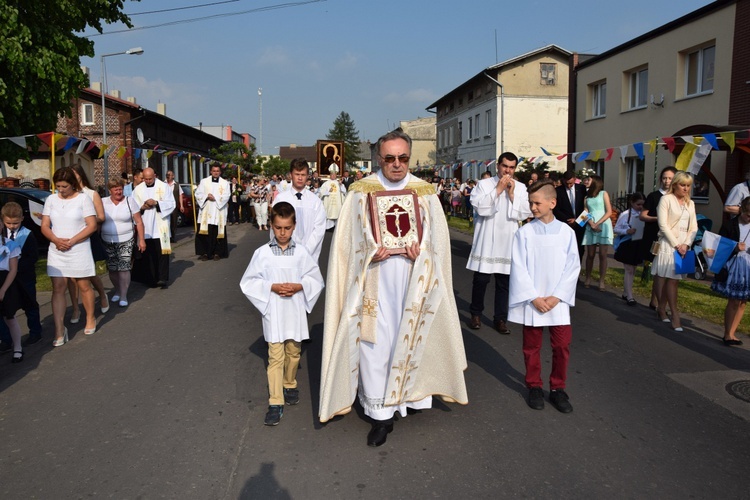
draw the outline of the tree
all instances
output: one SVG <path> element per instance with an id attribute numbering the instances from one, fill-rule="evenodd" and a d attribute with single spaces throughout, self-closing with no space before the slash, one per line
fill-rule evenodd
<path id="1" fill-rule="evenodd" d="M 262 166 L 264 175 L 270 177 L 275 174 L 283 177 L 289 170 L 290 166 L 289 162 L 280 158 L 280 156 L 271 156 L 263 162 Z"/>
<path id="2" fill-rule="evenodd" d="M 359 154 L 360 140 L 358 131 L 348 113 L 342 111 L 333 124 L 333 128 L 328 131 L 327 140 L 336 140 L 344 142 L 344 158 L 345 164 L 349 167 L 353 167 L 355 162 L 359 160 Z"/>
<path id="3" fill-rule="evenodd" d="M 80 57 L 85 56 L 94 57 L 94 42 L 77 34 L 91 27 L 102 33 L 102 22 L 109 24 L 119 21 L 132 28 L 129 17 L 122 12 L 123 0 L 24 0 L 11 2 L 0 2 L 0 61 L 0 137 L 11 137 L 52 131 L 56 129 L 58 115 L 70 115 L 71 101 L 81 88 L 88 86 L 87 76 L 80 70 Z M 0 157 L 15 165 L 20 158 L 28 159 L 28 152 L 7 141 L 0 141 Z"/>
<path id="4" fill-rule="evenodd" d="M 245 180 L 250 178 L 252 173 L 256 171 L 258 159 L 255 155 L 255 145 L 251 143 L 250 148 L 243 143 L 236 142 L 230 142 L 221 145 L 218 149 L 214 149 L 210 150 L 209 155 L 214 160 L 224 163 L 236 165 L 240 168 L 238 173 L 233 167 L 230 171 L 225 171 L 222 177 L 229 178 L 236 176 L 241 180 Z"/>

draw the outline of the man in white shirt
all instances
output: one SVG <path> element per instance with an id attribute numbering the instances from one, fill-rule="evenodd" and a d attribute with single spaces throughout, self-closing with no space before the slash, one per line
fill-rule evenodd
<path id="1" fill-rule="evenodd" d="M 320 198 L 305 187 L 309 176 L 309 165 L 304 158 L 293 159 L 290 165 L 290 171 L 287 175 L 290 179 L 290 188 L 282 191 L 276 196 L 274 203 L 282 201 L 288 202 L 295 208 L 296 218 L 296 225 L 293 237 L 295 243 L 303 245 L 317 262 L 322 248 L 322 243 L 326 228 L 326 212 Z"/>
<path id="2" fill-rule="evenodd" d="M 228 203 L 231 192 L 231 187 L 228 181 L 221 177 L 221 169 L 219 165 L 211 165 L 210 176 L 201 181 L 195 193 L 196 202 L 200 210 L 198 218 L 199 230 L 195 240 L 196 255 L 200 256 L 201 261 L 212 259 L 216 261 L 228 257 L 228 248 L 226 234 Z"/>
<path id="3" fill-rule="evenodd" d="M 476 214 L 473 244 L 466 268 L 474 272 L 472 294 L 470 309 L 471 319 L 469 325 L 472 329 L 480 329 L 486 289 L 492 276 L 495 276 L 494 325 L 497 331 L 502 334 L 510 334 L 507 323 L 512 242 L 520 223 L 531 216 L 526 187 L 512 178 L 519 160 L 513 153 L 505 152 L 497 159 L 498 175 L 480 181 L 471 193 L 471 202 Z"/>

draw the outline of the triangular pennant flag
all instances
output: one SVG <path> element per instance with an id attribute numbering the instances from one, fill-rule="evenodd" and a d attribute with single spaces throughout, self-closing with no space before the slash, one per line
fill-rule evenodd
<path id="1" fill-rule="evenodd" d="M 719 148 L 717 138 L 715 134 L 704 134 L 704 139 L 710 144 L 713 149 L 719 150 Z"/>
<path id="2" fill-rule="evenodd" d="M 118 148 L 117 154 L 117 158 L 122 159 L 126 152 L 126 148 L 121 146 L 122 147 Z"/>
<path id="3" fill-rule="evenodd" d="M 108 145 L 103 143 L 100 145 L 100 149 L 99 153 L 98 158 L 102 158 L 105 154 L 108 148 Z"/>
<path id="4" fill-rule="evenodd" d="M 24 149 L 26 149 L 27 145 L 25 136 L 20 136 L 16 137 L 9 137 L 8 139 L 15 144 Z"/>
<path id="5" fill-rule="evenodd" d="M 568 156 L 567 152 L 566 154 L 564 154 L 557 156 L 557 160 L 560 161 L 564 159 Z"/>
<path id="6" fill-rule="evenodd" d="M 76 154 L 80 154 L 84 152 L 90 141 L 86 140 L 87 139 L 82 139 L 79 143 L 77 148 L 76 150 Z"/>
<path id="7" fill-rule="evenodd" d="M 602 150 L 596 150 L 593 155 L 592 160 L 593 161 L 595 162 L 599 160 L 600 156 L 601 156 Z"/>
<path id="8" fill-rule="evenodd" d="M 686 143 L 695 144 L 695 141 L 693 136 L 681 136 L 681 139 Z"/>
<path id="9" fill-rule="evenodd" d="M 79 139 L 74 137 L 69 136 L 65 143 L 64 147 L 63 145 L 63 150 L 67 152 Z"/>
<path id="10" fill-rule="evenodd" d="M 153 150 L 147 150 L 146 153 L 146 158 L 149 160 L 154 152 Z"/>
<path id="11" fill-rule="evenodd" d="M 136 160 L 140 159 L 142 153 L 142 149 L 136 148 L 134 151 L 134 159 Z"/>
<path id="12" fill-rule="evenodd" d="M 581 153 L 575 152 L 570 154 L 571 160 L 573 164 L 576 164 L 578 161 L 578 155 Z"/>
<path id="13" fill-rule="evenodd" d="M 610 161 L 612 157 L 614 152 L 614 148 L 607 148 L 607 155 L 605 159 L 606 163 Z"/>
<path id="14" fill-rule="evenodd" d="M 54 132 L 47 132 L 49 133 L 36 134 L 37 137 L 44 142 L 47 146 L 51 147 L 51 141 L 54 136 Z"/>
<path id="15" fill-rule="evenodd" d="M 710 153 L 712 148 L 711 144 L 709 142 L 705 142 L 699 146 L 693 157 L 690 162 L 687 168 L 687 172 L 691 174 L 696 175 L 699 171 L 701 167 Z"/>
<path id="16" fill-rule="evenodd" d="M 735 133 L 731 132 L 727 132 L 723 133 L 720 133 L 720 136 L 725 143 L 730 146 L 730 153 L 734 151 L 735 143 Z"/>
<path id="17" fill-rule="evenodd" d="M 126 158 L 132 156 L 132 147 L 128 146 L 126 149 L 125 153 L 123 157 Z"/>
<path id="18" fill-rule="evenodd" d="M 662 139 L 665 143 L 667 146 L 669 152 L 673 154 L 675 147 L 675 139 L 672 137 L 663 137 Z"/>
<path id="19" fill-rule="evenodd" d="M 657 144 L 657 140 L 655 139 L 651 139 L 653 140 L 648 141 L 649 147 L 649 153 L 652 154 L 655 152 Z"/>
<path id="20" fill-rule="evenodd" d="M 635 143 L 634 142 L 633 147 L 639 159 L 643 160 L 645 156 L 644 155 L 644 147 L 643 149 L 644 144 L 642 143 Z"/>
<path id="21" fill-rule="evenodd" d="M 675 169 L 682 171 L 686 171 L 698 147 L 691 142 L 686 142 L 682 151 L 677 160 L 675 164 Z"/>
<path id="22" fill-rule="evenodd" d="M 621 158 L 622 162 L 625 163 L 627 153 L 628 149 L 629 146 L 625 145 L 626 146 L 619 146 Z"/>
<path id="23" fill-rule="evenodd" d="M 541 147 L 540 148 L 544 153 L 547 156 L 555 156 L 559 154 L 560 153 L 553 153 L 546 150 L 545 148 Z"/>
<path id="24" fill-rule="evenodd" d="M 88 153 L 92 150 L 97 147 L 96 142 L 95 144 L 92 140 L 87 146 L 84 152 L 87 153 Z"/>
<path id="25" fill-rule="evenodd" d="M 591 153 L 590 151 L 586 151 L 588 152 L 584 152 L 578 157 L 577 161 L 579 162 L 583 161 L 587 159 Z"/>

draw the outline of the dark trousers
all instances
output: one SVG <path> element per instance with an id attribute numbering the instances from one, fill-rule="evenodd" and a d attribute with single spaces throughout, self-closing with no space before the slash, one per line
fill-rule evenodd
<path id="1" fill-rule="evenodd" d="M 170 254 L 162 254 L 160 240 L 156 238 L 146 239 L 146 250 L 140 257 L 135 259 L 131 275 L 132 280 L 152 287 L 157 286 L 160 282 L 166 284 L 169 282 L 169 266 Z"/>
<path id="2" fill-rule="evenodd" d="M 227 232 L 225 227 L 225 237 L 220 239 L 218 237 L 218 225 L 214 225 L 208 224 L 208 235 L 197 234 L 195 240 L 195 247 L 196 255 L 206 255 L 212 259 L 214 255 L 218 255 L 223 258 L 228 258 Z"/>
<path id="3" fill-rule="evenodd" d="M 509 297 L 509 275 L 497 273 L 494 274 L 495 279 L 494 316 L 493 321 L 507 321 Z M 493 274 L 475 272 L 473 277 L 472 296 L 472 300 L 470 306 L 470 313 L 474 316 L 481 316 L 484 306 L 484 302 L 487 285 L 488 285 Z"/>
<path id="4" fill-rule="evenodd" d="M 233 202 L 230 200 L 228 204 L 228 223 L 240 223 L 239 208 L 239 203 Z"/>
<path id="5" fill-rule="evenodd" d="M 41 338 L 42 334 L 42 327 L 40 319 L 40 312 L 38 304 L 36 301 L 36 283 L 32 282 L 21 282 L 17 281 L 22 294 L 24 297 L 22 301 L 25 303 L 23 309 L 25 313 L 30 338 Z M 8 328 L 5 322 L 0 317 L 0 341 L 11 344 L 12 340 Z"/>
<path id="6" fill-rule="evenodd" d="M 569 348 L 572 337 L 572 330 L 571 325 L 548 326 L 550 332 L 552 352 L 552 369 L 550 375 L 550 390 L 565 389 L 567 369 L 569 360 Z M 523 326 L 523 351 L 526 369 L 525 383 L 528 388 L 536 387 L 541 388 L 543 384 L 541 376 L 541 359 L 540 352 L 542 347 L 543 327 Z"/>

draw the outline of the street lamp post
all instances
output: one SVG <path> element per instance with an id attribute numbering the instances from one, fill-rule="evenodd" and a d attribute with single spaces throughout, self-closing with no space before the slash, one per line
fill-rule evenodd
<path id="1" fill-rule="evenodd" d="M 107 137 L 106 134 L 106 115 L 105 92 L 104 86 L 105 82 L 105 64 L 104 59 L 107 57 L 121 55 L 141 55 L 144 51 L 140 46 L 126 51 L 106 54 L 101 55 L 100 59 L 101 63 L 100 80 L 101 103 L 102 123 L 102 144 L 106 144 Z M 106 151 L 103 157 L 104 182 L 105 190 L 108 183 L 108 155 Z"/>

